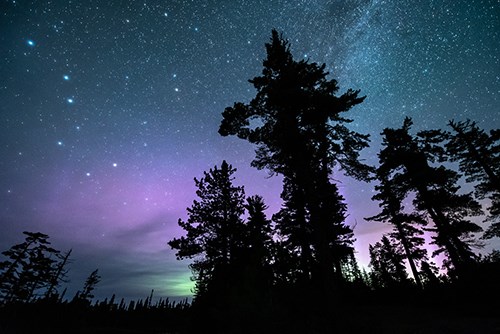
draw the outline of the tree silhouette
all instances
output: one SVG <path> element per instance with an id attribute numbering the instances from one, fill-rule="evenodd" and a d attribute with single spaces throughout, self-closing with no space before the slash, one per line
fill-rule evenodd
<path id="1" fill-rule="evenodd" d="M 438 277 L 439 271 L 437 267 L 432 263 L 430 263 L 426 261 L 422 261 L 421 263 L 420 270 L 420 275 L 422 283 L 426 288 L 435 288 L 441 283 Z"/>
<path id="2" fill-rule="evenodd" d="M 93 291 L 98 283 L 100 282 L 101 278 L 99 274 L 98 273 L 98 269 L 96 269 L 88 276 L 84 284 L 82 291 L 77 292 L 75 299 L 83 301 L 88 304 L 90 304 L 92 299 L 93 297 L 94 299 Z"/>
<path id="3" fill-rule="evenodd" d="M 28 302 L 32 300 L 40 289 L 51 287 L 54 282 L 54 275 L 61 266 L 58 262 L 60 258 L 60 252 L 51 247 L 47 235 L 37 232 L 27 232 L 23 232 L 26 237 L 24 242 L 13 246 L 8 250 L 1 253 L 8 259 L 0 263 L 0 291 L 4 302 L 17 301 Z"/>
<path id="4" fill-rule="evenodd" d="M 400 286 L 408 282 L 408 278 L 403 261 L 404 257 L 402 250 L 392 241 L 385 235 L 381 238 L 381 241 L 369 246 L 370 260 L 370 266 L 372 269 L 372 277 L 376 287 L 392 288 Z"/>
<path id="5" fill-rule="evenodd" d="M 267 219 L 265 212 L 268 208 L 261 196 L 256 195 L 248 198 L 245 206 L 244 206 L 248 213 L 248 217 L 246 225 L 246 232 L 247 236 L 246 247 L 250 252 L 252 257 L 251 262 L 261 268 L 269 266 L 269 264 L 272 258 L 272 246 L 273 242 L 272 237 L 272 229 L 270 220 Z"/>
<path id="6" fill-rule="evenodd" d="M 177 259 L 194 258 L 194 262 L 190 266 L 193 272 L 196 284 L 195 289 L 196 296 L 203 295 L 207 290 L 209 283 L 216 283 L 222 287 L 227 286 L 231 278 L 229 267 L 238 255 L 245 239 L 243 222 L 241 217 L 244 212 L 244 205 L 245 197 L 243 187 L 239 187 L 232 184 L 234 177 L 235 169 L 224 160 L 220 168 L 216 167 L 204 173 L 204 177 L 199 180 L 195 179 L 197 189 L 196 193 L 199 199 L 193 201 L 193 205 L 188 210 L 188 220 L 183 222 L 180 218 L 178 224 L 187 232 L 186 236 L 175 238 L 168 243 L 172 248 L 177 250 Z"/>
<path id="7" fill-rule="evenodd" d="M 257 313 L 261 311 L 262 307 L 270 300 L 271 291 L 274 279 L 271 264 L 273 256 L 273 245 L 271 221 L 266 217 L 265 212 L 267 206 L 261 196 L 256 195 L 251 197 L 248 197 L 244 206 L 247 211 L 248 215 L 246 222 L 241 231 L 243 238 L 241 246 L 238 250 L 238 254 L 231 263 L 232 281 L 230 282 L 233 299 L 226 302 L 234 309 L 240 308 L 242 313 L 249 312 Z"/>
<path id="8" fill-rule="evenodd" d="M 362 271 L 360 269 L 354 253 L 353 251 L 352 253 L 348 255 L 344 261 L 343 266 L 343 270 L 344 276 L 347 281 L 354 282 L 361 282 L 365 285 L 367 285 L 367 281 L 366 281 Z"/>
<path id="9" fill-rule="evenodd" d="M 389 175 L 384 175 L 383 170 L 379 168 L 376 173 L 379 183 L 374 189 L 378 192 L 371 199 L 380 201 L 379 205 L 383 210 L 377 215 L 365 219 L 380 222 L 389 222 L 394 226 L 394 232 L 390 235 L 400 242 L 404 251 L 405 257 L 408 260 L 413 276 L 418 287 L 422 289 L 422 284 L 417 266 L 417 262 L 426 259 L 426 250 L 420 247 L 426 242 L 422 236 L 424 233 L 421 227 L 426 225 L 427 222 L 419 215 L 415 213 L 408 213 L 404 212 L 405 209 L 402 203 L 409 189 L 406 188 L 404 182 L 397 182 L 403 175 L 396 173 L 392 176 L 392 180 L 389 179 Z"/>
<path id="10" fill-rule="evenodd" d="M 379 154 L 380 165 L 379 170 L 386 175 L 399 172 L 398 182 L 405 185 L 406 189 L 415 192 L 414 204 L 417 210 L 427 213 L 434 222 L 435 228 L 431 230 L 435 232 L 434 242 L 439 248 L 436 253 L 446 252 L 449 261 L 444 262 L 450 270 L 454 267 L 455 273 L 461 272 L 475 262 L 475 255 L 471 250 L 473 234 L 482 230 L 478 225 L 467 220 L 467 216 L 476 216 L 482 213 L 480 205 L 472 198 L 471 194 L 459 194 L 457 182 L 459 178 L 459 174 L 441 165 L 432 167 L 431 163 L 443 162 L 444 150 L 439 144 L 444 140 L 442 133 L 438 131 L 420 131 L 415 138 L 409 133 L 412 123 L 411 118 L 406 118 L 401 129 L 394 129 L 386 128 L 383 132 L 383 147 Z"/>
<path id="11" fill-rule="evenodd" d="M 476 195 L 479 199 L 490 198 L 491 202 L 489 209 L 490 219 L 497 222 L 493 223 L 484 235 L 485 238 L 500 237 L 500 222 L 496 221 L 500 218 L 500 130 L 491 130 L 489 134 L 477 126 L 476 122 L 468 120 L 461 122 L 456 122 L 452 120 L 447 124 L 452 128 L 454 133 L 449 135 L 449 140 L 446 145 L 446 147 L 452 161 L 458 161 L 460 170 L 466 177 L 466 181 L 471 182 L 476 182 Z"/>
<path id="12" fill-rule="evenodd" d="M 305 195 L 303 191 L 294 183 L 289 178 L 285 177 L 283 181 L 283 190 L 281 194 L 283 201 L 283 205 L 280 211 L 272 216 L 276 226 L 276 232 L 280 239 L 279 246 L 276 253 L 275 267 L 279 267 L 280 276 L 282 281 L 306 284 L 310 281 L 313 261 L 312 238 L 311 228 L 309 224 L 309 215 L 306 204 Z"/>
<path id="13" fill-rule="evenodd" d="M 260 169 L 266 168 L 272 173 L 277 173 L 285 176 L 284 200 L 294 204 L 288 211 L 297 217 L 296 227 L 289 230 L 300 233 L 294 239 L 299 241 L 295 246 L 301 249 L 301 266 L 304 278 L 310 275 L 319 288 L 328 290 L 334 277 L 341 277 L 341 258 L 350 252 L 353 232 L 345 224 L 345 204 L 336 187 L 330 179 L 334 167 L 338 165 L 347 175 L 362 179 L 368 179 L 370 169 L 359 161 L 359 151 L 368 146 L 368 136 L 349 130 L 346 125 L 352 121 L 341 115 L 363 101 L 364 97 L 358 97 L 359 91 L 349 90 L 340 96 L 335 96 L 339 88 L 336 80 L 328 80 L 324 64 L 310 63 L 306 60 L 295 61 L 290 51 L 289 43 L 273 29 L 270 43 L 266 43 L 267 57 L 264 61 L 262 75 L 249 81 L 257 90 L 256 96 L 249 104 L 237 103 L 225 109 L 219 132 L 222 136 L 235 135 L 257 145 L 256 156 L 251 165 Z"/>
<path id="14" fill-rule="evenodd" d="M 65 282 L 67 276 L 67 272 L 66 265 L 68 264 L 69 260 L 72 251 L 71 249 L 63 255 L 61 254 L 56 254 L 60 259 L 60 261 L 55 267 L 52 275 L 49 280 L 49 284 L 47 289 L 45 293 L 45 298 L 50 298 L 57 295 L 56 290 L 58 286 L 59 286 L 61 282 Z"/>

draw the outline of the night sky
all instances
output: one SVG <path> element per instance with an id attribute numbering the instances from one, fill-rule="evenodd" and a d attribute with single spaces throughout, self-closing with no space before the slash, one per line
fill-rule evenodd
<path id="1" fill-rule="evenodd" d="M 342 92 L 349 88 L 361 89 L 367 100 L 352 110 L 352 129 L 372 135 L 372 147 L 363 152 L 363 158 L 374 165 L 383 127 L 399 127 L 405 115 L 413 117 L 416 129 L 444 127 L 449 119 L 464 120 L 469 117 L 486 129 L 500 127 L 500 2 L 496 0 L 297 0 L 102 1 L 98 0 L 48 1 L 0 0 L 0 251 L 23 240 L 22 231 L 39 231 L 50 235 L 54 247 L 63 251 L 73 248 L 73 262 L 69 268 L 68 298 L 81 287 L 86 276 L 97 267 L 103 280 L 97 287 L 96 297 L 145 298 L 153 288 L 157 296 L 189 296 L 191 286 L 188 262 L 177 262 L 166 241 L 183 233 L 176 221 L 185 217 L 195 192 L 193 179 L 225 159 L 238 169 L 235 183 L 245 185 L 246 195 L 262 194 L 270 207 L 269 216 L 280 207 L 281 179 L 249 167 L 254 154 L 252 145 L 236 138 L 223 138 L 217 133 L 223 109 L 237 101 L 248 102 L 256 93 L 247 80 L 259 75 L 272 28 L 278 29 L 290 40 L 294 56 L 326 64 L 332 78 L 338 79 Z M 368 244 L 379 240 L 386 225 L 365 222 L 363 218 L 377 213 L 377 205 L 370 202 L 372 186 L 335 175 L 349 206 L 348 224 L 354 226 L 359 262 L 368 265 Z M 500 245 L 496 239 L 488 244 L 487 249 Z"/>

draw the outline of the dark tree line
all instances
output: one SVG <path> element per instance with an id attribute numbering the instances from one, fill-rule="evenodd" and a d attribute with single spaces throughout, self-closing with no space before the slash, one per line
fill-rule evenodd
<path id="1" fill-rule="evenodd" d="M 67 265 L 71 262 L 70 257 L 72 250 L 63 253 L 51 247 L 48 235 L 38 232 L 30 232 L 24 231 L 25 238 L 24 242 L 14 245 L 8 250 L 1 252 L 5 259 L 0 264 L 0 306 L 12 303 L 30 303 L 41 300 L 62 301 L 66 291 L 58 292 L 62 283 L 67 283 L 68 272 Z M 92 292 L 100 280 L 97 269 L 88 276 L 81 291 L 77 292 L 73 298 L 74 302 L 90 303 L 94 297 Z"/>
<path id="2" fill-rule="evenodd" d="M 435 276 L 437 271 L 428 260 L 422 236 L 425 231 L 432 232 L 432 243 L 438 247 L 433 255 L 444 254 L 445 258 L 443 262 L 448 278 L 456 279 L 464 275 L 469 275 L 474 271 L 481 259 L 472 249 L 481 247 L 481 242 L 478 238 L 483 228 L 470 219 L 483 214 L 482 207 L 478 201 L 486 198 L 490 200 L 488 221 L 490 225 L 482 235 L 481 239 L 490 239 L 498 236 L 498 197 L 500 193 L 497 186 L 499 167 L 498 130 L 492 130 L 489 135 L 477 127 L 476 123 L 469 120 L 462 122 L 449 121 L 449 125 L 452 131 L 436 130 L 419 131 L 415 136 L 410 133 L 412 120 L 406 117 L 400 129 L 386 129 L 382 132 L 383 142 L 379 157 L 380 164 L 375 173 L 378 184 L 375 188 L 377 192 L 373 199 L 379 201 L 382 209 L 381 213 L 367 219 L 388 222 L 394 226 L 394 231 L 391 235 L 395 246 L 394 255 L 401 254 L 408 262 L 417 286 L 422 288 L 422 274 L 428 283 L 434 281 L 430 275 Z M 461 192 L 459 182 L 463 175 L 466 181 L 474 184 L 475 194 Z M 374 273 L 383 274 L 376 269 L 380 257 L 372 253 L 372 265 Z M 402 202 L 413 197 L 413 208 L 405 208 Z M 458 161 L 458 171 L 453 170 L 449 166 Z"/>
<path id="3" fill-rule="evenodd" d="M 6 303 L 14 301 L 30 302 L 39 297 L 50 298 L 57 293 L 56 288 L 65 280 L 67 272 L 65 268 L 72 250 L 64 254 L 50 246 L 47 235 L 41 233 L 23 232 L 26 237 L 24 242 L 13 246 L 8 250 L 1 253 L 6 259 L 0 263 L 0 290 L 2 302 Z"/>
<path id="4" fill-rule="evenodd" d="M 63 253 L 52 247 L 48 235 L 38 232 L 23 232 L 26 240 L 1 253 L 4 258 L 0 265 L 0 333 L 70 333 L 119 332 L 124 329 L 150 333 L 178 331 L 186 328 L 190 305 L 187 299 L 177 302 L 162 298 L 153 301 L 153 292 L 144 299 L 126 301 L 122 298 L 119 302 L 115 300 L 115 294 L 109 299 L 96 300 L 93 293 L 101 279 L 97 269 L 88 276 L 80 290 L 71 298 L 65 298 L 66 289 L 61 290 L 63 284 L 68 282 L 68 265 L 71 261 L 70 257 L 72 250 Z"/>
<path id="5" fill-rule="evenodd" d="M 256 97 L 247 104 L 239 103 L 225 109 L 219 131 L 222 136 L 235 135 L 257 145 L 256 156 L 251 165 L 283 176 L 283 209 L 273 217 L 273 226 L 259 211 L 262 231 L 266 231 L 267 247 L 261 247 L 262 264 L 267 257 L 267 264 L 275 269 L 274 277 L 261 279 L 269 282 L 300 285 L 307 289 L 315 288 L 322 293 L 331 292 L 344 281 L 343 265 L 353 253 L 353 230 L 345 224 L 346 206 L 332 178 L 334 169 L 338 166 L 348 175 L 361 180 L 368 180 L 371 168 L 359 161 L 359 151 L 368 146 L 368 136 L 349 130 L 346 124 L 350 123 L 347 113 L 352 107 L 362 102 L 365 97 L 359 97 L 359 91 L 349 90 L 338 97 L 338 81 L 328 79 L 325 66 L 303 60 L 297 61 L 293 59 L 288 43 L 274 30 L 270 43 L 266 44 L 267 54 L 262 75 L 250 80 L 258 92 Z M 230 186 L 230 176 L 234 171 L 223 161 L 220 170 L 216 167 L 205 175 L 204 179 L 195 181 L 201 201 L 196 201 L 188 211 L 189 219 L 187 223 L 180 220 L 179 225 L 187 231 L 186 237 L 172 240 L 170 244 L 177 252 L 178 258 L 187 258 L 197 255 L 202 255 L 191 264 L 195 275 L 197 295 L 202 295 L 207 286 L 222 277 L 220 282 L 232 282 L 226 272 L 238 272 L 228 268 L 242 261 L 242 253 L 248 253 L 263 236 L 252 232 L 256 211 L 249 208 L 249 220 L 245 225 L 240 218 L 245 207 L 242 188 Z M 278 238 L 278 243 L 271 237 L 271 229 Z M 260 211 L 266 206 L 262 202 Z M 265 272 L 273 274 L 271 269 Z"/>
<path id="6" fill-rule="evenodd" d="M 267 57 L 263 63 L 262 74 L 249 81 L 256 89 L 256 96 L 248 103 L 238 102 L 224 110 L 219 132 L 222 136 L 234 135 L 257 146 L 252 166 L 283 176 L 282 209 L 269 219 L 264 214 L 266 206 L 259 195 L 245 199 L 244 187 L 232 185 L 235 170 L 226 161 L 205 173 L 201 180 L 195 179 L 198 198 L 188 210 L 188 221 L 178 221 L 188 234 L 169 242 L 179 259 L 194 258 L 192 267 L 195 283 L 195 304 L 223 305 L 232 308 L 245 303 L 251 304 L 252 296 L 259 296 L 259 306 L 286 301 L 283 291 L 307 302 L 321 301 L 322 308 L 341 307 L 343 298 L 358 291 L 413 289 L 420 291 L 462 281 L 487 263 L 495 263 L 495 256 L 480 257 L 474 250 L 481 245 L 481 239 L 499 237 L 500 166 L 499 131 L 494 129 L 488 134 L 471 121 L 449 123 L 450 130 L 428 130 L 411 133 L 412 120 L 406 117 L 401 128 L 387 128 L 382 131 L 382 145 L 377 166 L 368 166 L 360 158 L 360 151 L 369 146 L 369 136 L 349 129 L 351 109 L 364 101 L 359 91 L 349 90 L 340 95 L 337 81 L 327 78 L 326 66 L 304 60 L 294 60 L 288 42 L 273 29 L 271 41 L 266 44 Z M 360 270 L 355 258 L 353 229 L 346 224 L 347 206 L 333 178 L 339 171 L 355 179 L 374 183 L 375 193 L 373 200 L 378 201 L 382 211 L 366 220 L 391 224 L 394 230 L 369 248 L 371 259 L 369 274 Z M 475 218 L 484 214 L 480 200 L 489 199 L 489 226 L 485 232 Z M 460 185 L 464 179 L 474 185 L 475 193 L 464 193 Z M 432 261 L 437 254 L 443 257 L 443 272 Z M 427 253 L 426 234 L 436 249 L 432 255 Z"/>

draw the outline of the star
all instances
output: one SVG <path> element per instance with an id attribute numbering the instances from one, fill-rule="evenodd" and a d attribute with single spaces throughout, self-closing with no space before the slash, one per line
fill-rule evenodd
<path id="1" fill-rule="evenodd" d="M 32 46 L 32 47 L 36 45 L 36 43 L 32 40 L 27 40 L 27 44 L 30 46 Z"/>
<path id="2" fill-rule="evenodd" d="M 64 75 L 63 78 L 65 81 L 69 81 L 70 79 L 69 75 Z"/>
<path id="3" fill-rule="evenodd" d="M 117 167 L 119 165 L 116 163 L 111 164 L 114 166 L 112 167 Z"/>
<path id="4" fill-rule="evenodd" d="M 72 98 L 67 98 L 67 102 L 70 104 L 73 104 L 74 103 L 74 99 Z"/>

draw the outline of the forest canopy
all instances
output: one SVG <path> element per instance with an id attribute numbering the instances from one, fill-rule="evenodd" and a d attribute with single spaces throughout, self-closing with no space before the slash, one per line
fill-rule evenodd
<path id="1" fill-rule="evenodd" d="M 256 149 L 252 166 L 283 176 L 282 208 L 270 218 L 265 217 L 263 198 L 259 197 L 259 212 L 245 204 L 244 188 L 232 186 L 235 170 L 225 161 L 204 174 L 204 179 L 195 180 L 198 198 L 188 210 L 188 222 L 178 221 L 188 234 L 169 243 L 176 251 L 179 259 L 194 258 L 195 301 L 218 300 L 221 305 L 235 305 L 234 295 L 245 296 L 258 295 L 265 299 L 280 291 L 287 291 L 307 301 L 321 296 L 332 307 L 347 290 L 361 286 L 365 289 L 409 289 L 424 290 L 440 285 L 468 281 L 497 258 L 497 251 L 485 257 L 478 252 L 484 239 L 499 237 L 498 209 L 500 165 L 499 130 L 493 130 L 487 133 L 470 120 L 449 122 L 448 129 L 429 129 L 412 133 L 412 118 L 405 117 L 400 128 L 386 128 L 381 131 L 382 145 L 378 154 L 379 165 L 369 166 L 360 159 L 360 152 L 369 146 L 369 136 L 352 130 L 352 114 L 364 99 L 359 90 L 350 89 L 340 94 L 338 82 L 330 78 L 325 64 L 318 64 L 305 59 L 295 60 L 291 52 L 289 42 L 274 29 L 270 41 L 265 45 L 267 54 L 261 75 L 249 80 L 256 90 L 256 96 L 248 103 L 238 102 L 224 110 L 219 132 L 222 136 L 236 136 L 255 145 Z M 366 221 L 388 223 L 394 229 L 370 247 L 370 271 L 359 270 L 353 245 L 354 231 L 346 222 L 348 208 L 335 180 L 335 174 L 339 172 L 367 183 L 374 191 L 373 200 L 379 204 L 380 212 Z M 463 183 L 470 183 L 475 191 L 466 193 L 462 188 Z M 441 269 L 436 264 L 436 255 L 443 259 Z M 252 271 L 252 284 L 243 279 Z M 260 233 L 256 233 L 255 221 L 259 221 Z M 487 221 L 482 223 L 477 220 L 487 214 Z M 429 242 L 436 250 L 429 255 Z"/>

